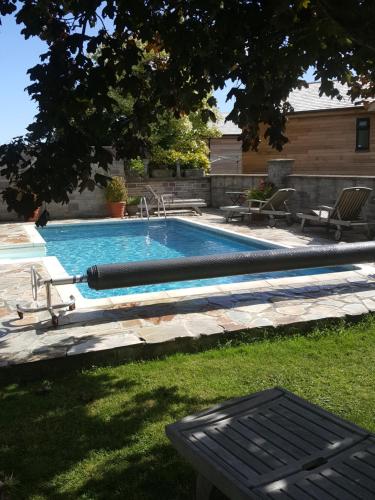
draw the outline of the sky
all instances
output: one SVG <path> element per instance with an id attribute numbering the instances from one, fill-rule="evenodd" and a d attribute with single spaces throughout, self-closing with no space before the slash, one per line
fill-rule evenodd
<path id="1" fill-rule="evenodd" d="M 24 134 L 28 125 L 32 122 L 36 112 L 36 104 L 32 101 L 25 88 L 31 83 L 26 71 L 40 62 L 39 55 L 46 51 L 46 45 L 36 37 L 25 40 L 21 33 L 21 27 L 16 24 L 14 17 L 9 15 L 2 18 L 0 30 L 0 144 L 9 142 L 13 137 Z M 214 92 L 218 102 L 218 107 L 222 113 L 228 113 L 231 109 L 233 101 L 226 102 L 226 96 L 231 87 L 229 82 L 224 89 Z M 313 80 L 312 69 L 304 75 L 308 82 Z"/>
<path id="2" fill-rule="evenodd" d="M 0 27 L 0 117 L 0 144 L 7 142 L 15 136 L 24 134 L 26 126 L 31 123 L 36 112 L 36 106 L 24 88 L 31 83 L 27 74 L 27 70 L 39 62 L 39 55 L 45 51 L 45 45 L 38 38 L 31 38 L 26 41 L 20 33 L 21 28 L 17 25 L 13 16 L 8 15 L 2 18 L 2 24 Z"/>

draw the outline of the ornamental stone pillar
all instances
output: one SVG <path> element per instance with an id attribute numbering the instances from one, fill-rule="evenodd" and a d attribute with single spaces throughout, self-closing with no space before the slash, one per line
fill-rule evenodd
<path id="1" fill-rule="evenodd" d="M 268 180 L 274 184 L 278 188 L 283 188 L 288 186 L 288 176 L 292 174 L 293 172 L 294 159 L 271 159 L 273 160 L 268 160 L 267 164 Z"/>

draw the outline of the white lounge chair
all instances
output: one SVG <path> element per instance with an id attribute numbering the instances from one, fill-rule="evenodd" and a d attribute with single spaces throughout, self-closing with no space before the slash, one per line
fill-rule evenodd
<path id="1" fill-rule="evenodd" d="M 147 200 L 148 208 L 151 209 L 156 209 L 159 217 L 160 214 L 164 215 L 168 212 L 179 213 L 177 212 L 189 210 L 202 216 L 201 208 L 208 207 L 204 199 L 196 198 L 179 198 L 173 193 L 157 194 L 150 185 L 145 185 L 148 192 Z"/>
<path id="2" fill-rule="evenodd" d="M 341 240 L 343 228 L 362 227 L 366 230 L 367 237 L 371 239 L 373 236 L 373 231 L 372 227 L 374 223 L 368 222 L 361 214 L 362 210 L 369 198 L 372 189 L 367 187 L 351 187 L 342 190 L 333 207 L 322 205 L 315 210 L 311 210 L 310 214 L 298 213 L 297 217 L 301 219 L 301 230 L 303 231 L 307 221 L 312 221 L 327 227 L 327 231 L 332 226 L 336 226 L 335 239 L 337 241 Z"/>
<path id="3" fill-rule="evenodd" d="M 262 200 L 252 199 L 248 200 L 248 206 L 234 206 L 220 207 L 221 210 L 225 211 L 225 217 L 227 222 L 231 219 L 239 216 L 243 218 L 245 216 L 249 217 L 251 222 L 251 216 L 256 214 L 259 215 L 264 215 L 268 216 L 270 226 L 273 227 L 276 223 L 276 217 L 285 217 L 288 225 L 293 223 L 292 214 L 287 205 L 287 201 L 291 195 L 296 191 L 292 188 L 284 188 L 278 190 L 267 200 Z"/>

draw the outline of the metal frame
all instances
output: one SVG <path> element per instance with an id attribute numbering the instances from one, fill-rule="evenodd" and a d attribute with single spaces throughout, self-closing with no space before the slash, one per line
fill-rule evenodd
<path id="1" fill-rule="evenodd" d="M 70 276 L 65 278 L 54 279 L 50 278 L 43 278 L 33 265 L 31 268 L 31 286 L 33 299 L 36 303 L 36 307 L 28 307 L 17 304 L 16 307 L 17 312 L 20 319 L 24 318 L 24 313 L 33 313 L 37 312 L 48 311 L 52 318 L 52 322 L 54 326 L 58 326 L 58 315 L 55 314 L 54 310 L 63 309 L 67 308 L 71 311 L 75 309 L 75 297 L 70 294 L 69 301 L 57 304 L 52 304 L 52 296 L 51 289 L 52 285 L 61 285 L 82 283 L 87 281 L 87 277 L 83 275 Z M 38 305 L 37 301 L 38 299 L 38 290 L 43 286 L 45 286 L 46 292 L 46 305 Z"/>
<path id="2" fill-rule="evenodd" d="M 145 196 L 142 196 L 140 202 L 140 215 L 142 219 L 143 217 L 143 206 L 145 209 L 147 218 L 149 221 L 149 213 L 147 201 Z"/>

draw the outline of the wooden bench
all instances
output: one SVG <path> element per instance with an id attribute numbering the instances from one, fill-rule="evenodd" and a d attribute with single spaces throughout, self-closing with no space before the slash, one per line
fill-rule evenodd
<path id="1" fill-rule="evenodd" d="M 375 436 L 364 430 L 312 404 L 281 388 L 275 388 L 238 399 L 225 402 L 199 414 L 191 416 L 166 427 L 166 434 L 179 452 L 197 470 L 197 500 L 209 499 L 215 487 L 232 500 L 255 499 L 293 499 L 298 500 L 317 499 L 321 500 L 332 499 L 375 499 Z"/>

